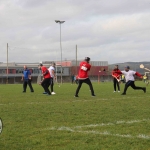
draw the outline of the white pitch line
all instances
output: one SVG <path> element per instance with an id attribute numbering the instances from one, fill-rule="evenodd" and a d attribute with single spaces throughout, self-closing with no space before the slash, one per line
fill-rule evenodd
<path id="1" fill-rule="evenodd" d="M 77 132 L 91 134 L 89 133 L 94 134 L 106 135 L 118 137 L 129 138 L 135 138 L 146 139 L 150 139 L 150 136 L 144 135 L 143 134 L 141 135 L 133 136 L 129 134 L 123 134 L 125 135 L 117 134 L 113 134 L 107 131 L 102 132 L 94 131 L 75 131 Z"/>
<path id="2" fill-rule="evenodd" d="M 140 134 L 136 136 L 133 136 L 129 134 L 122 134 L 124 135 L 120 134 L 113 134 L 107 131 L 102 132 L 91 130 L 93 131 L 85 131 L 79 130 L 75 130 L 69 127 L 63 127 L 65 126 L 57 128 L 53 127 L 51 128 L 47 128 L 44 130 L 50 130 L 63 131 L 67 131 L 79 133 L 92 134 L 106 135 L 111 136 L 119 137 L 126 138 L 133 138 L 148 139 L 149 141 L 150 137 L 150 136 L 144 135 L 145 134 Z"/>
<path id="3" fill-rule="evenodd" d="M 95 124 L 91 124 L 89 125 L 77 126 L 73 128 L 80 128 L 93 127 L 97 127 L 106 126 L 110 126 L 120 124 L 130 124 L 135 123 L 146 122 L 150 121 L 150 119 L 143 119 L 141 120 L 136 120 L 126 121 L 120 120 L 122 121 L 116 121 L 116 123 L 107 123 Z"/>
<path id="4" fill-rule="evenodd" d="M 144 122 L 149 122 L 150 120 L 150 119 L 141 119 L 143 120 L 139 120 L 123 121 L 124 120 L 120 121 L 116 121 L 116 123 L 109 123 L 93 124 L 80 126 L 68 127 L 64 126 L 60 127 L 54 127 L 42 129 L 41 131 L 46 131 L 50 130 L 63 131 L 78 132 L 79 133 L 94 134 L 106 135 L 119 137 L 128 138 L 135 138 L 146 139 L 150 139 L 150 136 L 142 134 L 136 135 L 138 136 L 133 136 L 129 134 L 122 135 L 120 134 L 113 134 L 107 131 L 102 132 L 91 130 L 93 131 L 83 131 L 80 129 L 87 127 L 94 127 L 109 126 L 123 124 L 130 124 Z M 79 129 L 81 130 L 76 130 Z"/>

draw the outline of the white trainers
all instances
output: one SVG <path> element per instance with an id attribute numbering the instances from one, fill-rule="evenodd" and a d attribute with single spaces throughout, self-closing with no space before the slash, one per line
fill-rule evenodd
<path id="1" fill-rule="evenodd" d="M 116 92 L 115 90 L 114 93 Z"/>
<path id="2" fill-rule="evenodd" d="M 119 90 L 118 92 L 120 92 Z"/>
<path id="3" fill-rule="evenodd" d="M 51 94 L 53 95 L 57 93 L 53 92 Z"/>

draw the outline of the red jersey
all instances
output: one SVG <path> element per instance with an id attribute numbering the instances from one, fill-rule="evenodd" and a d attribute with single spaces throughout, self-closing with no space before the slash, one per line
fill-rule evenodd
<path id="1" fill-rule="evenodd" d="M 112 76 L 115 78 L 119 79 L 120 78 L 120 74 L 119 73 L 117 73 L 121 71 L 118 69 L 114 69 L 112 73 Z"/>
<path id="2" fill-rule="evenodd" d="M 42 73 L 44 78 L 50 78 L 51 77 L 49 72 L 47 68 L 44 66 L 42 66 L 41 69 Z"/>
<path id="3" fill-rule="evenodd" d="M 78 79 L 84 79 L 88 78 L 88 71 L 90 70 L 91 66 L 90 64 L 84 61 L 80 63 L 80 69 L 79 70 Z"/>

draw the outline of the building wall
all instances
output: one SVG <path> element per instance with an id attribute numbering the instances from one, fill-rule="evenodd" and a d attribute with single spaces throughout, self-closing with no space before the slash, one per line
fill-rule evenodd
<path id="1" fill-rule="evenodd" d="M 7 77 L 8 79 L 8 83 L 22 83 L 21 79 L 23 74 L 23 66 L 26 65 L 27 65 L 28 69 L 31 71 L 32 75 L 33 83 L 37 83 L 37 79 L 41 72 L 38 68 L 38 64 L 40 63 L 9 63 L 8 66 L 8 75 L 7 72 L 7 64 L 5 63 L 0 63 L 0 83 L 5 84 L 7 81 Z M 79 65 L 81 61 L 64 61 L 62 64 L 62 72 L 63 82 L 71 82 L 71 76 L 72 74 L 77 75 L 79 70 Z M 89 72 L 89 76 L 93 78 L 97 79 L 97 77 L 103 75 L 103 76 L 107 76 L 108 72 L 106 71 L 102 71 L 105 67 L 105 70 L 108 70 L 108 62 L 106 61 L 91 61 L 90 63 L 92 66 L 90 71 Z M 58 82 L 60 82 L 61 70 L 61 64 L 58 64 L 57 62 L 56 69 L 56 73 L 58 80 Z M 48 68 L 49 68 L 50 64 L 50 62 L 43 62 L 44 64 L 42 64 Z M 77 67 L 76 65 L 77 62 Z M 99 72 L 100 71 L 102 72 Z"/>

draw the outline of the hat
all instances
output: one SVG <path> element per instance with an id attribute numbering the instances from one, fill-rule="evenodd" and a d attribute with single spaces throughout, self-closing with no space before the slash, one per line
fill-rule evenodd
<path id="1" fill-rule="evenodd" d="M 90 61 L 90 58 L 89 57 L 85 57 L 85 61 Z"/>
<path id="2" fill-rule="evenodd" d="M 43 66 L 42 62 L 41 64 L 40 62 L 39 66 Z"/>
<path id="3" fill-rule="evenodd" d="M 131 69 L 129 68 L 131 67 L 127 66 L 124 68 Z"/>

